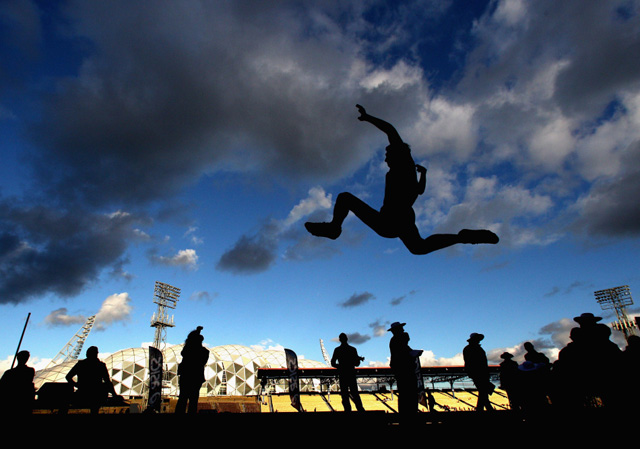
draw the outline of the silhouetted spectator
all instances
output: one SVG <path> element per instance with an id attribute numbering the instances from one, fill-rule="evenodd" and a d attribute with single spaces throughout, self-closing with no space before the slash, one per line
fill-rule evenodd
<path id="1" fill-rule="evenodd" d="M 550 362 L 547 356 L 544 354 L 535 350 L 534 345 L 530 342 L 525 342 L 523 346 L 526 351 L 524 357 L 525 361 L 530 361 L 536 364 L 544 364 L 548 366 Z"/>
<path id="2" fill-rule="evenodd" d="M 205 380 L 204 370 L 209 357 L 209 350 L 203 346 L 204 337 L 200 333 L 203 327 L 199 325 L 195 330 L 191 331 L 188 335 L 181 353 L 182 359 L 178 367 L 179 383 L 179 396 L 174 413 L 197 413 L 197 408 L 200 389 Z"/>
<path id="3" fill-rule="evenodd" d="M 78 405 L 88 407 L 94 415 L 98 413 L 101 406 L 106 404 L 109 394 L 118 399 L 123 399 L 116 393 L 109 376 L 106 364 L 98 359 L 98 347 L 92 346 L 86 350 L 86 358 L 77 362 L 66 376 L 66 380 L 77 389 L 74 402 Z M 77 381 L 73 380 L 77 376 Z"/>
<path id="4" fill-rule="evenodd" d="M 504 360 L 500 364 L 500 383 L 501 387 L 507 394 L 510 404 L 511 410 L 519 410 L 520 408 L 519 381 L 518 383 L 519 378 L 518 363 L 513 360 L 513 355 L 505 351 L 500 357 Z"/>
<path id="5" fill-rule="evenodd" d="M 338 370 L 339 381 L 343 407 L 345 412 L 351 412 L 350 395 L 358 411 L 364 411 L 358 388 L 355 369 L 365 358 L 359 356 L 356 349 L 347 343 L 348 337 L 344 332 L 339 335 L 340 346 L 335 348 L 331 361 L 331 365 Z"/>
<path id="6" fill-rule="evenodd" d="M 529 413 L 540 413 L 549 403 L 547 395 L 547 388 L 548 378 L 547 380 L 548 369 L 547 365 L 543 363 L 535 363 L 529 360 L 527 360 L 518 367 L 520 375 L 519 378 L 519 386 L 521 405 L 523 411 Z"/>
<path id="7" fill-rule="evenodd" d="M 599 322 L 602 318 L 589 313 L 584 313 L 574 319 L 580 326 L 581 331 L 579 343 L 583 345 L 582 353 L 585 358 L 583 365 L 589 367 L 583 371 L 584 383 L 588 399 L 597 402 L 599 398 L 605 406 L 617 407 L 622 397 L 621 385 L 618 376 L 622 363 L 622 352 L 618 346 L 610 340 L 611 330 L 608 326 Z"/>
<path id="8" fill-rule="evenodd" d="M 552 401 L 556 406 L 564 408 L 579 408 L 584 407 L 586 400 L 586 393 L 585 378 L 583 374 L 588 358 L 585 349 L 585 345 L 581 344 L 582 329 L 578 327 L 573 327 L 570 332 L 570 342 L 563 348 L 559 352 L 557 360 L 552 364 L 551 375 L 551 391 Z"/>
<path id="9" fill-rule="evenodd" d="M 622 378 L 637 379 L 640 374 L 640 336 L 634 335 L 627 338 L 627 345 L 622 355 Z M 633 404 L 640 400 L 640 384 L 637 382 L 631 384 L 630 388 Z"/>
<path id="10" fill-rule="evenodd" d="M 5 413 L 29 414 L 32 412 L 35 395 L 34 381 L 35 369 L 26 365 L 30 355 L 29 351 L 23 350 L 16 355 L 17 365 L 5 372 L 0 380 L 0 391 L 2 395 L 4 404 L 3 409 Z"/>
<path id="11" fill-rule="evenodd" d="M 410 339 L 408 334 L 404 329 L 405 323 L 394 322 L 388 329 L 393 335 L 390 341 L 390 367 L 395 376 L 398 387 L 399 403 L 398 410 L 401 414 L 406 415 L 412 414 L 417 412 L 419 399 L 418 392 L 418 380 L 416 376 L 416 358 L 422 351 L 418 350 L 414 351 L 408 345 Z"/>
<path id="12" fill-rule="evenodd" d="M 465 365 L 465 370 L 474 383 L 478 392 L 478 399 L 476 407 L 477 412 L 482 410 L 492 411 L 493 408 L 488 397 L 493 393 L 495 387 L 490 379 L 486 354 L 479 342 L 484 339 L 484 335 L 477 333 L 472 333 L 468 340 L 468 344 L 463 350 L 463 354 Z"/>

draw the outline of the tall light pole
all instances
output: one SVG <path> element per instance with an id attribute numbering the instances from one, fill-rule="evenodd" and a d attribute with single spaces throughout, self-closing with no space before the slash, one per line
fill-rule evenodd
<path id="1" fill-rule="evenodd" d="M 632 335 L 636 335 L 637 324 L 627 316 L 625 307 L 633 304 L 629 287 L 625 285 L 623 286 L 597 291 L 594 293 L 596 300 L 601 306 L 602 310 L 609 309 L 614 309 L 617 317 L 617 321 L 612 323 L 612 327 L 617 330 L 623 332 L 626 340 Z"/>
<path id="2" fill-rule="evenodd" d="M 166 329 L 174 326 L 174 321 L 173 316 L 168 317 L 167 309 L 175 309 L 180 295 L 181 290 L 168 284 L 156 281 L 154 289 L 154 302 L 158 307 L 156 312 L 152 317 L 150 326 L 155 328 L 154 347 L 163 352 L 166 344 Z"/>

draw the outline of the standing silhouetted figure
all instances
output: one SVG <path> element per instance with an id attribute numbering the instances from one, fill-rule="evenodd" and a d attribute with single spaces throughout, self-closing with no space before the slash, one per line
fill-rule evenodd
<path id="1" fill-rule="evenodd" d="M 412 350 L 408 344 L 410 339 L 409 335 L 404 329 L 405 323 L 394 322 L 388 329 L 393 335 L 390 341 L 390 367 L 396 379 L 399 399 L 398 411 L 403 415 L 409 415 L 417 412 L 419 400 L 418 381 L 416 374 L 416 358 L 423 351 L 417 350 Z"/>
<path id="2" fill-rule="evenodd" d="M 203 327 L 199 325 L 195 330 L 191 331 L 188 335 L 183 348 L 181 352 L 182 358 L 178 368 L 179 382 L 179 396 L 174 413 L 197 413 L 197 408 L 200 388 L 205 380 L 204 374 L 204 370 L 209 357 L 209 350 L 203 346 L 204 337 L 200 333 Z"/>
<path id="3" fill-rule="evenodd" d="M 35 373 L 35 369 L 26 365 L 30 355 L 29 351 L 24 350 L 17 353 L 16 357 L 17 361 L 17 365 L 5 372 L 0 380 L 0 392 L 3 398 L 3 413 L 24 415 L 32 412 L 35 395 L 34 381 Z"/>
<path id="4" fill-rule="evenodd" d="M 505 352 L 500 356 L 503 360 L 500 364 L 500 386 L 507 394 L 509 401 L 511 410 L 520 410 L 519 381 L 518 363 L 513 360 L 513 354 Z"/>
<path id="5" fill-rule="evenodd" d="M 359 356 L 356 349 L 347 343 L 349 337 L 343 332 L 339 336 L 340 345 L 335 348 L 331 361 L 333 367 L 338 369 L 340 388 L 343 406 L 345 412 L 351 412 L 350 395 L 358 411 L 364 411 L 361 399 L 358 390 L 357 381 L 355 373 L 355 367 L 359 366 L 364 357 Z"/>
<path id="6" fill-rule="evenodd" d="M 605 406 L 618 406 L 622 396 L 621 385 L 617 374 L 622 366 L 622 352 L 618 346 L 610 340 L 611 332 L 610 327 L 599 322 L 602 318 L 589 313 L 584 313 L 573 319 L 579 324 L 581 332 L 579 342 L 582 346 L 582 353 L 585 358 L 582 362 L 589 367 L 582 369 L 588 398 L 595 400 L 599 397 Z"/>
<path id="7" fill-rule="evenodd" d="M 115 391 L 114 387 L 110 379 L 107 368 L 105 363 L 98 359 L 98 347 L 92 346 L 86 350 L 86 358 L 77 362 L 71 370 L 66 374 L 66 380 L 77 389 L 75 395 L 78 401 L 73 401 L 78 405 L 85 406 L 89 408 L 92 414 L 97 414 L 101 406 L 106 404 L 109 393 L 115 398 L 122 398 Z M 77 381 L 73 380 L 77 376 Z"/>
<path id="8" fill-rule="evenodd" d="M 632 335 L 627 338 L 627 345 L 622 355 L 622 360 L 623 360 L 621 376 L 625 376 L 622 378 L 638 379 L 640 375 L 640 336 Z M 633 403 L 638 403 L 640 400 L 640 386 L 637 381 L 629 386 L 629 394 L 633 399 Z"/>
<path id="9" fill-rule="evenodd" d="M 476 410 L 481 411 L 485 410 L 489 411 L 494 410 L 489 400 L 490 393 L 491 395 L 495 387 L 490 380 L 487 358 L 484 350 L 480 345 L 480 341 L 484 340 L 484 335 L 477 333 L 472 333 L 468 340 L 468 344 L 463 350 L 463 355 L 465 366 L 465 370 L 474 383 L 478 392 L 478 398 Z"/>
<path id="10" fill-rule="evenodd" d="M 399 238 L 411 253 L 419 255 L 425 254 L 457 244 L 496 244 L 500 240 L 493 232 L 486 230 L 463 230 L 456 234 L 436 234 L 422 239 L 415 224 L 415 213 L 412 206 L 420 194 L 424 193 L 426 182 L 426 168 L 416 165 L 411 155 L 410 147 L 403 142 L 395 128 L 385 121 L 367 114 L 363 106 L 357 105 L 360 115 L 359 120 L 371 123 L 387 135 L 390 144 L 386 147 L 385 161 L 389 168 L 386 178 L 384 198 L 382 208 L 378 211 L 350 193 L 344 192 L 339 194 L 335 203 L 331 222 L 318 223 L 308 222 L 304 225 L 312 235 L 334 239 L 338 238 L 342 231 L 342 224 L 349 212 L 353 212 L 359 219 L 379 235 L 386 238 Z"/>

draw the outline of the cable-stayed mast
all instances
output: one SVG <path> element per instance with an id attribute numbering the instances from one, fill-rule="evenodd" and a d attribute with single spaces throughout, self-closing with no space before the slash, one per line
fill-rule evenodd
<path id="1" fill-rule="evenodd" d="M 81 353 L 84 344 L 95 322 L 96 314 L 88 318 L 85 323 L 80 329 L 51 361 L 47 366 L 47 368 L 65 361 L 73 360 L 77 360 Z"/>

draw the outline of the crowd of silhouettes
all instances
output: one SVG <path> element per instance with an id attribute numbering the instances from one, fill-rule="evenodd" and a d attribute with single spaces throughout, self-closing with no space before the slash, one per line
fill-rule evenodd
<path id="1" fill-rule="evenodd" d="M 640 337 L 633 335 L 628 337 L 626 349 L 622 350 L 611 339 L 611 329 L 606 325 L 599 322 L 603 319 L 590 313 L 584 313 L 573 319 L 578 325 L 571 329 L 569 343 L 559 351 L 557 359 L 552 363 L 547 356 L 536 350 L 530 341 L 524 344 L 525 353 L 523 362 L 519 364 L 513 360 L 513 355 L 507 352 L 500 355 L 503 360 L 500 364 L 500 387 L 507 392 L 511 409 L 528 413 L 538 413 L 546 410 L 550 407 L 566 411 L 595 407 L 605 407 L 609 409 L 622 409 L 624 402 L 632 403 L 640 399 L 639 388 L 634 379 L 639 370 L 640 358 Z"/>
<path id="2" fill-rule="evenodd" d="M 640 371 L 640 336 L 628 335 L 626 347 L 623 351 L 611 339 L 612 330 L 591 313 L 584 313 L 573 319 L 577 324 L 570 332 L 570 341 L 559 352 L 554 362 L 528 342 L 523 343 L 524 354 L 522 363 L 518 363 L 510 352 L 501 353 L 499 368 L 499 386 L 506 392 L 511 410 L 527 413 L 539 413 L 554 408 L 567 411 L 596 407 L 621 410 L 625 403 L 636 403 L 640 398 L 640 387 L 636 380 Z M 414 350 L 409 345 L 410 338 L 405 329 L 406 323 L 394 322 L 388 330 L 392 335 L 389 342 L 391 370 L 395 378 L 398 395 L 398 412 L 405 417 L 417 413 L 421 395 L 429 399 L 428 410 L 434 410 L 435 401 L 428 391 L 420 391 L 420 366 L 418 360 L 423 350 Z M 85 359 L 78 361 L 68 373 L 66 379 L 74 391 L 71 402 L 77 406 L 88 407 L 94 414 L 106 403 L 109 395 L 118 400 L 123 400 L 116 392 L 110 379 L 106 364 L 98 359 L 98 347 L 92 346 L 87 350 Z M 205 380 L 204 370 L 209 358 L 209 350 L 203 346 L 202 326 L 198 327 L 187 336 L 181 355 L 182 359 L 178 367 L 179 391 L 176 413 L 196 413 L 200 388 Z M 0 388 L 4 395 L 5 411 L 22 414 L 32 413 L 36 394 L 34 386 L 35 369 L 26 365 L 30 356 L 28 351 L 21 351 L 16 354 L 17 365 L 6 371 L 0 380 Z M 463 350 L 464 368 L 477 389 L 478 399 L 475 409 L 479 411 L 494 411 L 490 398 L 496 388 L 491 379 L 486 353 L 480 344 L 485 335 L 473 332 Z M 331 365 L 337 369 L 344 410 L 350 412 L 352 400 L 358 411 L 364 411 L 358 390 L 355 369 L 364 359 L 348 342 L 347 334 L 341 333 L 339 337 L 340 345 L 334 349 Z"/>

